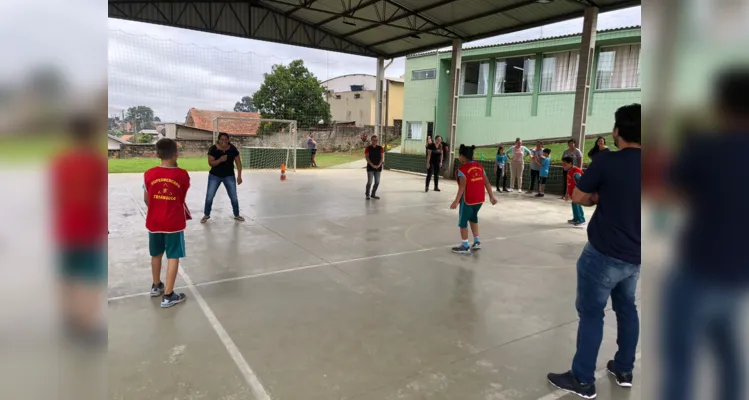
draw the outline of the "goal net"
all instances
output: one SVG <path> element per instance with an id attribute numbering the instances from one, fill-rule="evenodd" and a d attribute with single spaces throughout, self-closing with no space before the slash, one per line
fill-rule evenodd
<path id="1" fill-rule="evenodd" d="M 286 166 L 287 170 L 296 171 L 297 165 L 297 149 L 298 145 L 297 130 L 297 122 L 293 120 L 285 120 L 256 118 L 218 117 L 214 120 L 213 142 L 216 143 L 220 132 L 229 134 L 233 143 L 239 150 L 244 168 L 251 169 L 280 169 L 282 164 Z"/>

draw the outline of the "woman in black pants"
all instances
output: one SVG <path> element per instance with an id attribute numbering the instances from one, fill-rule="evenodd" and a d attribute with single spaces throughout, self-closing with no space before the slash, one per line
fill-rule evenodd
<path id="1" fill-rule="evenodd" d="M 444 155 L 441 136 L 437 136 L 434 143 L 428 146 L 427 151 L 427 163 L 426 161 L 427 174 L 425 192 L 429 192 L 429 185 L 433 174 L 434 176 L 434 191 L 440 191 L 438 185 L 440 169 L 442 166 Z"/>

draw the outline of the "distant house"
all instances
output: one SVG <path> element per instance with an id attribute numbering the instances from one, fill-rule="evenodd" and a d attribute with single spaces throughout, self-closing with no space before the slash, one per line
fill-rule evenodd
<path id="1" fill-rule="evenodd" d="M 128 144 L 128 142 L 116 136 L 108 135 L 108 156 L 111 157 L 118 158 L 121 148 L 121 144 Z"/>
<path id="2" fill-rule="evenodd" d="M 134 135 L 130 134 L 126 135 L 123 135 L 121 139 L 126 142 L 131 143 L 133 143 L 129 140 L 132 139 Z"/>
<path id="3" fill-rule="evenodd" d="M 165 136 L 160 133 L 157 129 L 144 129 L 140 131 L 139 130 L 139 134 L 146 134 L 151 136 L 152 138 L 152 143 L 154 143 Z"/>
<path id="4" fill-rule="evenodd" d="M 199 130 L 212 132 L 215 130 L 214 121 L 215 117 L 232 118 L 261 118 L 260 113 L 220 111 L 202 110 L 191 108 L 188 113 L 184 126 L 199 129 Z M 218 132 L 224 132 L 230 135 L 256 135 L 260 125 L 260 121 L 234 120 L 219 120 Z"/>

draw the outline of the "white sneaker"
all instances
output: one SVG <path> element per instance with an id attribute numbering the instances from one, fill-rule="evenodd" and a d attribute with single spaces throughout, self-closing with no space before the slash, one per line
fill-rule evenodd
<path id="1" fill-rule="evenodd" d="M 511 188 L 507 190 L 507 192 L 511 192 L 510 193 L 515 191 Z"/>
<path id="2" fill-rule="evenodd" d="M 520 189 L 518 189 L 518 193 L 522 193 L 524 192 Z"/>

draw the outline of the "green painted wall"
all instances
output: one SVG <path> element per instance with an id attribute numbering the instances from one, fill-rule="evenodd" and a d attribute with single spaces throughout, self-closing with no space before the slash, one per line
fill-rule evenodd
<path id="1" fill-rule="evenodd" d="M 525 139 L 557 138 L 567 136 L 571 134 L 575 92 L 558 92 L 554 93 L 535 93 L 537 100 L 536 112 L 534 116 L 534 93 L 470 96 L 461 96 L 458 105 L 458 121 L 457 144 L 486 145 L 511 141 L 518 137 Z M 448 129 L 446 116 L 449 109 L 449 81 L 447 73 L 450 63 L 450 52 L 412 57 L 406 59 L 406 73 L 403 140 L 405 153 L 423 153 L 423 144 L 406 140 L 406 121 L 413 120 L 431 121 L 429 112 L 437 112 L 436 134 L 447 136 Z M 592 91 L 588 113 L 587 134 L 610 133 L 613 125 L 613 113 L 620 106 L 641 101 L 641 90 L 624 90 Z M 544 53 L 579 48 L 580 36 L 463 50 L 463 58 L 469 60 L 473 58 L 491 59 L 517 55 L 534 55 L 538 57 Z M 606 32 L 600 32 L 597 36 L 597 46 L 609 46 L 640 42 L 640 28 Z M 411 71 L 428 68 L 438 68 L 438 80 L 410 81 Z M 493 82 L 488 86 L 493 90 Z M 541 86 L 537 83 L 536 90 Z"/>

